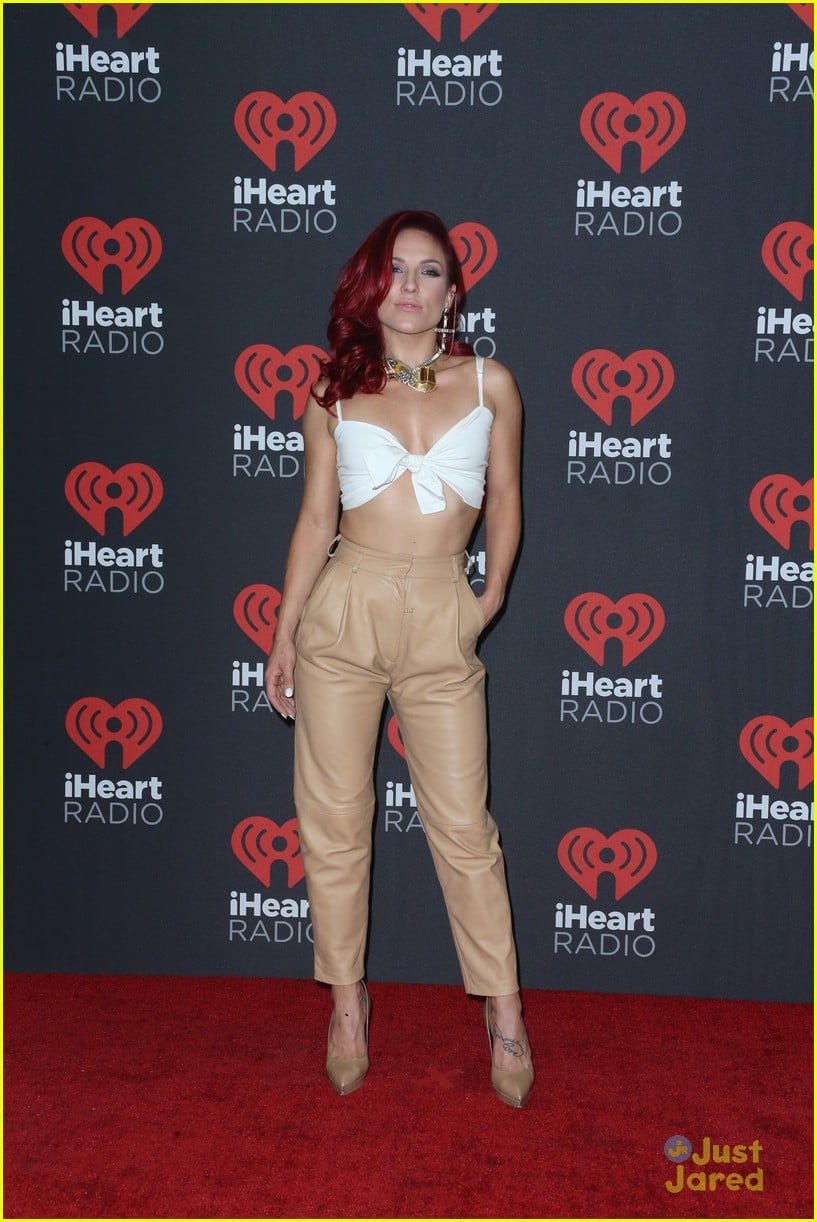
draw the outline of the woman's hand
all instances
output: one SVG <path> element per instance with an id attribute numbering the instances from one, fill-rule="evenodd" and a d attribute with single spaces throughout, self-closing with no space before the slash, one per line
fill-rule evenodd
<path id="1" fill-rule="evenodd" d="M 497 615 L 505 600 L 506 590 L 519 544 L 521 528 L 520 463 L 522 411 L 518 390 L 511 374 L 496 361 L 490 360 L 485 364 L 485 383 L 486 401 L 495 408 L 488 463 L 484 512 L 485 532 L 485 585 L 479 601 L 488 624 Z"/>
<path id="2" fill-rule="evenodd" d="M 339 495 L 335 445 L 329 427 L 329 416 L 310 394 L 302 421 L 305 449 L 305 480 L 301 506 L 290 543 L 273 645 L 265 666 L 264 687 L 271 706 L 285 719 L 290 720 L 296 716 L 295 687 L 296 650 L 295 636 L 306 602 L 318 576 L 326 563 L 327 550 L 337 531 Z"/>
<path id="3" fill-rule="evenodd" d="M 504 600 L 489 589 L 485 589 L 481 595 L 477 597 L 477 601 L 483 614 L 484 622 L 483 631 L 498 613 Z"/>
<path id="4" fill-rule="evenodd" d="M 296 654 L 294 640 L 282 634 L 276 634 L 272 650 L 265 665 L 264 680 L 266 694 L 272 706 L 286 719 L 295 719 L 296 707 L 294 695 Z"/>

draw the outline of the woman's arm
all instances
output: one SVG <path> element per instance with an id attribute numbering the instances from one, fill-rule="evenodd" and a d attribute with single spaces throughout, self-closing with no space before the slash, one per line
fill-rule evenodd
<path id="1" fill-rule="evenodd" d="M 328 548 L 336 534 L 339 514 L 339 488 L 337 476 L 334 440 L 329 430 L 327 413 L 310 396 L 303 419 L 305 454 L 305 478 L 302 502 L 288 551 L 281 602 L 278 613 L 273 646 L 265 667 L 265 690 L 270 703 L 283 717 L 294 718 L 296 710 L 295 697 L 284 692 L 294 692 L 296 655 L 294 637 L 305 603 L 326 561 Z"/>
<path id="2" fill-rule="evenodd" d="M 497 362 L 486 362 L 485 394 L 496 412 L 491 433 L 484 514 L 486 529 L 486 572 L 484 590 L 479 599 L 487 624 L 498 612 L 504 601 L 507 584 L 520 541 L 521 523 L 520 467 L 522 411 L 520 398 L 514 379 L 508 370 Z"/>

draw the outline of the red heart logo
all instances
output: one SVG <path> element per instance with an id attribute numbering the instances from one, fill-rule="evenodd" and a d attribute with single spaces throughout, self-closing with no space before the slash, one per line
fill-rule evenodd
<path id="1" fill-rule="evenodd" d="M 789 293 L 799 301 L 803 300 L 805 288 L 805 276 L 814 269 L 813 251 L 814 229 L 802 222 L 786 221 L 774 228 L 765 236 L 761 251 L 763 262 L 767 269 Z"/>
<path id="2" fill-rule="evenodd" d="M 809 548 L 814 549 L 813 479 L 801 484 L 789 475 L 771 474 L 761 479 L 753 488 L 749 498 L 750 509 L 755 519 L 775 540 L 779 545 L 787 549 L 791 548 L 791 536 L 794 523 L 798 521 L 806 523 L 809 529 Z"/>
<path id="3" fill-rule="evenodd" d="M 260 816 L 251 816 L 236 826 L 231 837 L 231 847 L 238 860 L 266 887 L 270 887 L 272 864 L 277 861 L 283 861 L 287 868 L 287 887 L 292 888 L 304 878 L 304 870 L 296 819 L 292 818 L 280 826 L 271 820 Z"/>
<path id="4" fill-rule="evenodd" d="M 404 761 L 406 758 L 406 753 L 396 716 L 392 714 L 388 722 L 387 729 L 387 735 L 389 743 Z"/>
<path id="5" fill-rule="evenodd" d="M 233 606 L 233 613 L 235 621 L 245 634 L 267 655 L 271 652 L 277 620 L 277 612 L 282 596 L 278 590 L 268 585 L 259 583 L 245 587 L 235 598 Z"/>
<path id="6" fill-rule="evenodd" d="M 79 23 L 94 37 L 99 37 L 99 11 L 104 7 L 109 7 L 114 10 L 116 18 L 116 29 L 117 37 L 122 38 L 145 14 L 152 4 L 130 4 L 118 3 L 107 5 L 88 3 L 67 3 L 63 5 Z"/>
<path id="7" fill-rule="evenodd" d="M 123 768 L 127 769 L 154 744 L 162 733 L 163 723 L 158 709 L 151 702 L 138 698 L 125 699 L 115 706 L 98 697 L 86 697 L 75 702 L 67 712 L 65 722 L 66 730 L 73 742 L 101 768 L 105 768 L 106 745 L 111 742 L 118 742 L 121 747 Z"/>
<path id="8" fill-rule="evenodd" d="M 498 250 L 496 239 L 487 227 L 476 222 L 462 222 L 448 232 L 462 269 L 465 290 L 467 291 L 487 274 L 496 261 Z"/>
<path id="9" fill-rule="evenodd" d="M 613 875 L 615 883 L 615 899 L 619 900 L 647 877 L 657 862 L 657 851 L 654 841 L 645 833 L 637 829 L 621 829 L 607 838 L 595 828 L 581 827 L 571 830 L 562 837 L 557 852 L 559 863 L 567 874 L 594 900 L 598 898 L 598 882 L 600 874 L 608 872 Z"/>
<path id="10" fill-rule="evenodd" d="M 311 388 L 319 377 L 322 362 L 329 358 L 322 349 L 306 344 L 297 346 L 284 353 L 275 347 L 265 344 L 257 344 L 244 349 L 236 360 L 234 371 L 236 382 L 244 392 L 271 420 L 275 419 L 277 394 L 281 391 L 290 391 L 293 401 L 293 420 L 299 419 L 305 410 Z"/>
<path id="11" fill-rule="evenodd" d="M 814 29 L 814 3 L 789 3 L 788 5 L 807 26 L 812 30 Z"/>
<path id="12" fill-rule="evenodd" d="M 665 626 L 665 613 L 657 600 L 643 593 L 633 593 L 625 596 L 615 603 L 605 595 L 593 591 L 577 595 L 568 605 L 564 614 L 564 624 L 571 637 L 599 666 L 604 665 L 605 643 L 614 638 L 620 640 L 622 645 L 622 664 L 626 666 L 647 649 L 660 635 Z"/>
<path id="13" fill-rule="evenodd" d="M 674 370 L 672 364 L 662 353 L 647 349 L 635 351 L 623 360 L 610 350 L 598 349 L 585 352 L 574 364 L 571 377 L 573 388 L 585 404 L 608 425 L 613 424 L 613 405 L 617 397 L 626 396 L 630 401 L 630 425 L 636 425 L 668 395 L 674 384 Z"/>
<path id="14" fill-rule="evenodd" d="M 113 265 L 119 268 L 121 275 L 121 291 L 124 296 L 151 271 L 163 253 L 161 237 L 154 226 L 141 218 L 128 218 L 111 227 L 95 217 L 81 217 L 70 223 L 63 233 L 61 244 L 62 253 L 73 269 L 97 292 L 102 294 L 104 290 L 104 272 L 107 267 Z"/>
<path id="15" fill-rule="evenodd" d="M 619 93 L 610 92 L 596 95 L 583 108 L 580 118 L 580 131 L 590 147 L 617 173 L 621 173 L 623 149 L 626 143 L 635 142 L 641 150 L 640 165 L 641 173 L 645 173 L 679 140 L 685 129 L 686 117 L 684 109 L 679 100 L 669 93 L 654 92 L 643 95 L 635 104 Z"/>
<path id="16" fill-rule="evenodd" d="M 295 95 L 286 103 L 272 92 L 258 91 L 248 95 L 238 104 L 234 116 L 235 129 L 242 140 L 271 170 L 276 171 L 278 145 L 283 142 L 291 144 L 294 152 L 294 168 L 297 173 L 331 140 L 336 128 L 336 115 L 333 105 L 323 95 L 312 92 L 302 92 Z"/>
<path id="17" fill-rule="evenodd" d="M 785 762 L 795 763 L 798 775 L 798 789 L 802 790 L 813 781 L 814 769 L 814 740 L 813 717 L 805 718 L 793 725 L 771 715 L 762 715 L 748 722 L 741 732 L 739 740 L 740 749 L 747 762 L 776 789 L 781 788 L 781 769 Z"/>
<path id="18" fill-rule="evenodd" d="M 404 6 L 414 19 L 439 43 L 442 39 L 442 24 L 444 12 L 454 11 L 460 15 L 460 41 L 463 42 L 492 15 L 499 4 L 465 3 L 448 3 L 414 4 L 408 3 Z"/>
<path id="19" fill-rule="evenodd" d="M 114 471 L 99 462 L 86 462 L 78 465 L 69 472 L 65 482 L 65 493 L 70 506 L 101 535 L 105 535 L 107 511 L 114 507 L 121 511 L 123 536 L 127 536 L 156 509 L 163 497 L 163 484 L 158 474 L 152 467 L 139 463 L 127 463 Z"/>

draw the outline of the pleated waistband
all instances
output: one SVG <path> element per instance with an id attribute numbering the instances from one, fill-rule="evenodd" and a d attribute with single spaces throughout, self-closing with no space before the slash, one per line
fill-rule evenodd
<path id="1" fill-rule="evenodd" d="M 362 570 L 388 576 L 404 578 L 409 576 L 424 579 L 458 581 L 465 573 L 468 560 L 467 553 L 461 552 L 454 555 L 429 557 L 400 553 L 381 552 L 350 541 L 342 536 L 338 536 L 329 549 L 330 556 L 338 562 L 352 567 L 354 571 Z"/>

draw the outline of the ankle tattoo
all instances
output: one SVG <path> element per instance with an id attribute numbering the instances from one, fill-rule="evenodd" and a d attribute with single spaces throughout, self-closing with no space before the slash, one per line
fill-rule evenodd
<path id="1" fill-rule="evenodd" d="M 499 1038 L 502 1042 L 503 1050 L 510 1055 L 516 1057 L 520 1057 L 524 1055 L 524 1050 L 521 1042 L 508 1036 L 504 1035 L 496 1022 L 494 1022 L 493 1032 L 494 1038 Z"/>

